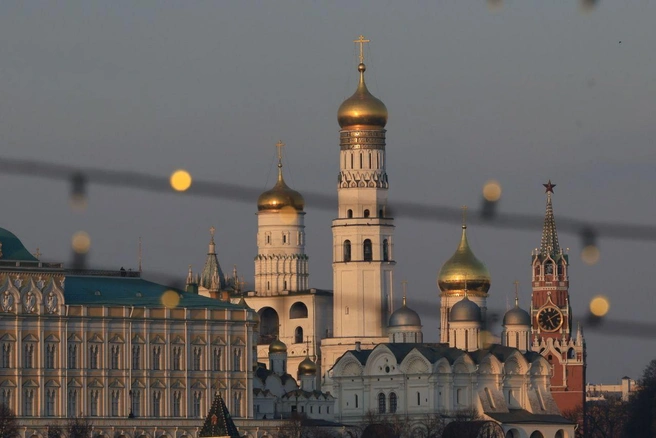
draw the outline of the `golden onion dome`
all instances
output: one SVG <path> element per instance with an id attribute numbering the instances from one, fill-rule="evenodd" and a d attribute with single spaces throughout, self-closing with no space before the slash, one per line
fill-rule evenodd
<path id="1" fill-rule="evenodd" d="M 439 289 L 444 293 L 460 293 L 466 290 L 471 294 L 486 294 L 490 288 L 491 280 L 489 272 L 487 268 L 473 253 L 468 243 L 466 232 L 466 225 L 463 225 L 461 241 L 456 251 L 452 257 L 444 263 L 439 272 L 437 280 Z"/>
<path id="2" fill-rule="evenodd" d="M 281 341 L 277 338 L 269 345 L 269 353 L 285 353 L 287 352 L 287 348 L 286 344 Z"/>
<path id="3" fill-rule="evenodd" d="M 285 207 L 291 207 L 298 211 L 303 211 L 304 207 L 304 198 L 300 193 L 288 187 L 283 178 L 282 173 L 282 167 L 280 163 L 279 166 L 278 179 L 274 187 L 261 194 L 258 199 L 258 210 L 279 210 Z"/>
<path id="4" fill-rule="evenodd" d="M 364 74 L 366 67 L 364 63 L 360 63 L 357 68 L 360 73 L 359 84 L 354 94 L 343 102 L 338 109 L 338 122 L 341 128 L 345 128 L 355 126 L 367 126 L 371 127 L 382 128 L 387 124 L 388 112 L 384 103 L 372 95 L 367 89 L 364 78 Z"/>
<path id="5" fill-rule="evenodd" d="M 307 357 L 299 364 L 298 369 L 298 373 L 301 375 L 315 375 L 317 370 L 317 365 L 308 357 Z"/>

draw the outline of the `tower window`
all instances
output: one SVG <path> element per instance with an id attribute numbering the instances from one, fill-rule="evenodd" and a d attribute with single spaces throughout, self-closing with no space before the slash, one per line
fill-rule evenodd
<path id="1" fill-rule="evenodd" d="M 547 262 L 545 265 L 545 274 L 549 275 L 553 274 L 553 265 L 551 262 Z"/>
<path id="2" fill-rule="evenodd" d="M 397 409 L 397 397 L 395 393 L 393 392 L 391 392 L 389 397 L 390 411 L 390 413 L 395 413 Z"/>
<path id="3" fill-rule="evenodd" d="M 299 326 L 295 330 L 295 343 L 300 344 L 298 343 L 303 343 L 303 328 Z"/>
<path id="4" fill-rule="evenodd" d="M 361 152 L 360 154 L 360 168 L 364 167 L 363 166 L 363 157 Z"/>
<path id="5" fill-rule="evenodd" d="M 349 209 L 347 212 L 347 218 L 351 218 L 353 217 L 353 213 L 352 209 Z"/>
<path id="6" fill-rule="evenodd" d="M 271 239 L 269 238 L 271 238 L 270 234 L 267 234 L 266 237 L 266 244 L 270 244 L 271 243 Z"/>
<path id="7" fill-rule="evenodd" d="M 363 214 L 365 218 L 369 218 L 370 217 L 370 213 L 369 209 L 365 209 Z"/>
<path id="8" fill-rule="evenodd" d="M 351 260 L 351 244 L 350 240 L 345 240 L 343 246 L 343 261 L 346 262 L 350 262 Z"/>
<path id="9" fill-rule="evenodd" d="M 389 246 L 388 241 L 389 240 L 385 239 L 383 241 L 383 260 L 385 261 L 389 261 Z"/>
<path id="10" fill-rule="evenodd" d="M 378 396 L 378 408 L 379 414 L 384 414 L 386 411 L 386 399 L 384 394 L 383 393 L 379 393 Z"/>
<path id="11" fill-rule="evenodd" d="M 373 167 L 372 166 L 372 158 L 371 153 L 370 151 L 368 156 L 369 160 L 369 168 Z"/>
<path id="12" fill-rule="evenodd" d="M 379 218 L 383 218 L 384 217 L 383 213 L 383 209 L 379 209 L 378 216 Z"/>
<path id="13" fill-rule="evenodd" d="M 365 239 L 363 243 L 363 255 L 364 261 L 372 261 L 372 244 L 370 239 Z"/>
<path id="14" fill-rule="evenodd" d="M 283 234 L 282 239 L 283 244 L 286 244 L 287 242 L 287 235 L 285 234 Z"/>
<path id="15" fill-rule="evenodd" d="M 351 169 L 355 168 L 354 167 L 354 157 L 352 153 L 351 155 Z"/>

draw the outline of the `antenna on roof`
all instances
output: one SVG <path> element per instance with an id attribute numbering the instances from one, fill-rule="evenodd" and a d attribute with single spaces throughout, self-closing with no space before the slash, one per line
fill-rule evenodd
<path id="1" fill-rule="evenodd" d="M 142 270 L 142 241 L 141 237 L 139 237 L 138 242 L 138 270 L 141 274 Z"/>

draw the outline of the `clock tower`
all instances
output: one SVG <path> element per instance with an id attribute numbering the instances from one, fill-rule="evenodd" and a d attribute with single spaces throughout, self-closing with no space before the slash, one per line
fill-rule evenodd
<path id="1" fill-rule="evenodd" d="M 583 404 L 585 399 L 585 342 L 579 325 L 574 336 L 573 330 L 572 311 L 569 300 L 569 263 L 568 254 L 563 252 L 559 244 L 552 203 L 555 184 L 550 181 L 545 185 L 547 199 L 545 216 L 540 247 L 535 249 L 532 254 L 532 279 L 531 324 L 532 350 L 538 352 L 546 358 L 552 366 L 551 392 L 561 411 L 571 410 Z"/>

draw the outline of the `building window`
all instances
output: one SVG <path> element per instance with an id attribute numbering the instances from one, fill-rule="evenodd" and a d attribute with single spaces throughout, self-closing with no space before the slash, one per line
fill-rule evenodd
<path id="1" fill-rule="evenodd" d="M 77 344 L 70 344 L 68 347 L 68 368 L 71 369 L 77 369 Z"/>
<path id="2" fill-rule="evenodd" d="M 284 280 L 283 285 L 283 290 L 287 290 L 287 282 L 288 281 Z"/>
<path id="3" fill-rule="evenodd" d="M 381 218 L 385 217 L 384 216 L 383 213 L 383 209 L 379 209 L 378 217 Z"/>
<path id="4" fill-rule="evenodd" d="M 201 347 L 196 347 L 194 348 L 193 359 L 193 370 L 196 371 L 200 371 L 201 369 L 202 349 Z"/>
<path id="5" fill-rule="evenodd" d="M 55 363 L 56 345 L 51 343 L 47 343 L 49 344 L 46 344 L 45 367 L 47 369 L 55 369 Z"/>
<path id="6" fill-rule="evenodd" d="M 384 394 L 379 392 L 378 397 L 378 410 L 379 414 L 384 414 L 386 411 L 386 398 Z"/>
<path id="7" fill-rule="evenodd" d="M 417 395 L 417 406 L 420 406 L 421 402 L 421 395 L 419 391 L 418 391 L 416 395 Z"/>
<path id="8" fill-rule="evenodd" d="M 308 311 L 307 307 L 304 303 L 300 302 L 296 302 L 291 306 L 290 311 L 290 319 L 308 318 Z"/>
<path id="9" fill-rule="evenodd" d="M 266 244 L 270 244 L 271 242 L 271 236 L 268 232 L 266 235 Z"/>
<path id="10" fill-rule="evenodd" d="M 343 246 L 343 261 L 346 262 L 350 262 L 351 260 L 351 244 L 350 240 L 345 240 Z"/>
<path id="11" fill-rule="evenodd" d="M 233 395 L 233 416 L 238 417 L 242 416 L 241 415 L 241 393 L 236 391 L 235 391 Z"/>
<path id="12" fill-rule="evenodd" d="M 0 366 L 3 368 L 10 368 L 11 366 L 11 344 L 9 343 L 3 343 L 2 348 L 2 356 L 0 362 Z"/>
<path id="13" fill-rule="evenodd" d="M 369 209 L 365 209 L 363 215 L 364 213 L 364 218 L 369 218 L 370 216 L 370 211 Z"/>
<path id="14" fill-rule="evenodd" d="M 456 403 L 457 405 L 461 405 L 464 403 L 463 390 L 462 388 L 458 388 L 456 391 Z"/>
<path id="15" fill-rule="evenodd" d="M 347 218 L 352 218 L 353 216 L 353 211 L 352 209 L 348 209 L 347 212 Z"/>
<path id="16" fill-rule="evenodd" d="M 135 370 L 139 370 L 140 368 L 140 346 L 138 345 L 133 345 L 132 348 L 132 369 Z"/>
<path id="17" fill-rule="evenodd" d="M 138 417 L 142 414 L 140 413 L 141 401 L 141 394 L 140 390 L 133 390 L 135 391 L 131 391 L 131 411 L 133 415 L 133 416 Z"/>
<path id="18" fill-rule="evenodd" d="M 372 261 L 372 243 L 370 239 L 365 239 L 363 243 L 363 255 L 364 261 Z"/>
<path id="19" fill-rule="evenodd" d="M 75 417 L 78 415 L 77 408 L 77 390 L 75 389 L 71 389 L 68 391 L 67 404 L 67 416 L 70 417 Z"/>
<path id="20" fill-rule="evenodd" d="M 113 417 L 118 417 L 119 415 L 119 409 L 120 391 L 116 390 L 111 392 L 111 410 L 110 415 Z"/>
<path id="21" fill-rule="evenodd" d="M 384 239 L 383 242 L 383 248 L 382 246 L 383 254 L 383 261 L 389 261 L 389 246 L 388 239 Z"/>
<path id="22" fill-rule="evenodd" d="M 173 394 L 173 417 L 180 417 L 181 415 L 181 392 L 176 390 Z"/>
<path id="23" fill-rule="evenodd" d="M 25 389 L 23 395 L 23 416 L 33 416 L 34 410 L 34 389 Z"/>
<path id="24" fill-rule="evenodd" d="M 98 416 L 99 391 L 97 390 L 94 390 L 90 391 L 90 416 Z"/>
<path id="25" fill-rule="evenodd" d="M 34 344 L 32 343 L 26 343 L 24 346 L 24 355 L 23 368 L 30 369 L 34 368 L 33 356 L 34 352 Z"/>
<path id="26" fill-rule="evenodd" d="M 302 343 L 303 341 L 303 328 L 299 326 L 295 330 L 295 343 Z"/>
<path id="27" fill-rule="evenodd" d="M 182 351 L 181 347 L 178 346 L 173 348 L 173 360 L 172 367 L 174 371 L 178 371 L 182 369 L 181 365 Z"/>
<path id="28" fill-rule="evenodd" d="M 284 233 L 283 232 L 282 239 L 282 243 L 285 244 L 287 243 L 287 235 Z"/>
<path id="29" fill-rule="evenodd" d="M 46 407 L 45 411 L 46 416 L 55 416 L 56 390 L 52 389 L 51 390 L 47 390 L 46 395 Z"/>
<path id="30" fill-rule="evenodd" d="M 241 358 L 242 352 L 241 354 L 241 349 L 237 348 L 234 350 L 233 359 L 233 370 L 236 371 L 241 371 Z"/>
<path id="31" fill-rule="evenodd" d="M 153 348 L 153 370 L 160 370 L 161 368 L 161 348 L 160 346 L 156 346 L 154 347 Z"/>
<path id="32" fill-rule="evenodd" d="M 11 408 L 12 403 L 11 402 L 11 390 L 6 388 L 4 388 L 0 393 L 0 403 L 10 408 Z"/>
<path id="33" fill-rule="evenodd" d="M 192 416 L 197 418 L 202 416 L 201 415 L 201 407 L 202 393 L 198 391 L 195 391 L 193 397 L 193 409 Z"/>
<path id="34" fill-rule="evenodd" d="M 389 403 L 390 407 L 389 412 L 391 413 L 395 413 L 397 409 L 397 395 L 393 392 L 391 392 L 389 398 Z"/>
<path id="35" fill-rule="evenodd" d="M 359 399 L 358 401 L 358 396 L 356 393 L 354 397 L 355 397 L 354 403 L 355 401 L 355 408 L 356 408 L 360 407 L 358 405 Z"/>
<path id="36" fill-rule="evenodd" d="M 89 368 L 92 369 L 98 369 L 98 353 L 99 349 L 98 345 L 93 345 L 89 347 Z"/>
<path id="37" fill-rule="evenodd" d="M 152 400 L 152 416 L 155 417 L 160 417 L 161 415 L 161 391 L 154 391 L 152 395 L 153 395 Z"/>
<path id="38" fill-rule="evenodd" d="M 548 275 L 552 275 L 553 273 L 553 263 L 549 262 L 548 261 L 545 265 L 545 274 Z"/>
<path id="39" fill-rule="evenodd" d="M 119 367 L 119 357 L 120 347 L 117 345 L 113 345 L 111 348 L 111 353 L 110 368 L 115 370 L 120 368 Z"/>
<path id="40" fill-rule="evenodd" d="M 216 371 L 220 371 L 221 369 L 221 361 L 222 349 L 218 347 L 214 347 L 213 358 L 213 370 Z"/>

